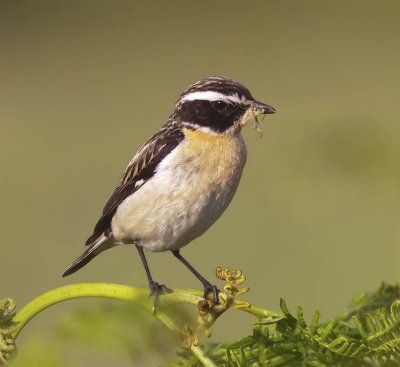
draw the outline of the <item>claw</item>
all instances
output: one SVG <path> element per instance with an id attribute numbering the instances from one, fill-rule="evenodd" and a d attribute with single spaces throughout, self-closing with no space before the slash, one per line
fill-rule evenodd
<path id="1" fill-rule="evenodd" d="M 213 300 L 215 305 L 218 305 L 219 303 L 219 295 L 220 291 L 215 285 L 207 284 L 204 287 L 204 298 L 207 299 L 208 294 L 211 293 L 213 294 Z"/>
<path id="2" fill-rule="evenodd" d="M 165 285 L 159 283 L 154 281 L 151 281 L 149 285 L 150 291 L 149 297 L 154 296 L 153 310 L 153 314 L 157 313 L 156 312 L 157 307 L 159 303 L 159 295 L 165 293 L 172 293 L 172 290 Z"/>

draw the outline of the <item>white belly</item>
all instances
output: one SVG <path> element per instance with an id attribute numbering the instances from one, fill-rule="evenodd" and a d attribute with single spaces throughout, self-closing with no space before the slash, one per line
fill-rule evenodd
<path id="1" fill-rule="evenodd" d="M 194 239 L 202 234 L 215 222 L 226 209 L 234 195 L 238 185 L 246 159 L 246 148 L 240 133 L 230 137 L 208 137 L 204 139 L 203 133 L 187 131 L 185 139 L 159 166 L 154 176 L 134 193 L 122 202 L 112 220 L 112 231 L 114 239 L 121 243 L 136 243 L 151 251 L 164 251 L 178 249 L 184 246 Z"/>

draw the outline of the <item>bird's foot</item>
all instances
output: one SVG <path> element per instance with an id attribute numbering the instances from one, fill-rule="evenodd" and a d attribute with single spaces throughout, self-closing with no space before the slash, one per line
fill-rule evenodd
<path id="1" fill-rule="evenodd" d="M 154 296 L 153 310 L 153 314 L 157 313 L 156 312 L 157 307 L 159 303 L 159 295 L 161 294 L 168 293 L 172 293 L 172 290 L 165 285 L 159 283 L 154 281 L 149 282 L 150 294 L 149 296 Z"/>
<path id="2" fill-rule="evenodd" d="M 219 295 L 220 291 L 216 286 L 209 283 L 206 283 L 204 286 L 204 298 L 207 299 L 208 299 L 208 294 L 212 293 L 213 297 L 214 304 L 217 305 L 219 304 Z"/>
<path id="3" fill-rule="evenodd" d="M 161 284 L 157 283 L 159 282 L 152 281 L 149 286 L 150 288 L 150 296 L 159 294 L 164 293 L 172 293 L 172 290 L 165 285 Z"/>

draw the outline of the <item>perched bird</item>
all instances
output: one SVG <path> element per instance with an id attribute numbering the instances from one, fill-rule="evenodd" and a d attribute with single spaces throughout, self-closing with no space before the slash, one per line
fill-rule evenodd
<path id="1" fill-rule="evenodd" d="M 170 117 L 160 130 L 147 141 L 132 159 L 115 189 L 106 203 L 102 214 L 86 244 L 87 250 L 64 272 L 63 277 L 73 273 L 85 265 L 101 252 L 120 244 L 131 244 L 135 245 L 145 269 L 151 293 L 158 299 L 160 292 L 170 292 L 169 288 L 153 280 L 145 257 L 144 250 L 155 252 L 169 251 L 189 269 L 200 281 L 204 287 L 204 297 L 211 293 L 216 304 L 219 290 L 198 273 L 180 253 L 180 249 L 205 232 L 223 213 L 233 198 L 239 183 L 246 160 L 247 153 L 245 144 L 241 134 L 241 128 L 249 122 L 258 129 L 257 114 L 274 114 L 275 108 L 255 100 L 248 89 L 236 81 L 225 77 L 208 77 L 191 85 L 180 96 Z"/>

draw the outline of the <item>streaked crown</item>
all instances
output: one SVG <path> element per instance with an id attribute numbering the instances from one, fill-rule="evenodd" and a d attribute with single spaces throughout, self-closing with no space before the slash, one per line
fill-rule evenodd
<path id="1" fill-rule="evenodd" d="M 180 96 L 176 104 L 172 118 L 182 123 L 189 128 L 195 129 L 202 128 L 214 133 L 224 133 L 228 131 L 234 131 L 236 127 L 240 127 L 240 122 L 245 113 L 249 108 L 253 108 L 256 103 L 262 113 L 272 113 L 276 111 L 271 107 L 262 103 L 255 101 L 250 92 L 247 88 L 235 80 L 225 77 L 208 77 L 197 82 L 188 87 Z"/>
<path id="2" fill-rule="evenodd" d="M 253 98 L 249 90 L 244 86 L 238 82 L 232 79 L 225 77 L 219 77 L 213 76 L 201 80 L 189 86 L 185 92 L 181 94 L 180 99 L 191 94 L 198 92 L 207 92 L 214 92 L 219 93 L 225 96 L 237 96 L 246 98 L 248 100 L 252 100 Z"/>

